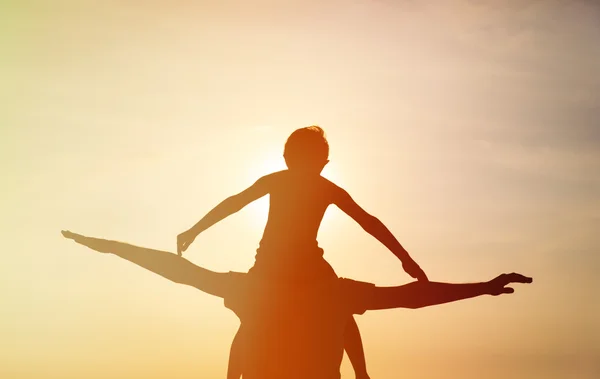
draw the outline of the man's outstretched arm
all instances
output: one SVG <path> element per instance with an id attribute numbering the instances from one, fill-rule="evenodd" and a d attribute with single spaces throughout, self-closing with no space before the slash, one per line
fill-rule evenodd
<path id="1" fill-rule="evenodd" d="M 398 308 L 410 308 L 414 309 L 458 301 L 485 295 L 495 296 L 514 293 L 514 289 L 508 286 L 513 283 L 532 283 L 533 279 L 517 273 L 503 274 L 487 282 L 458 284 L 429 282 L 415 282 L 395 287 L 373 287 L 364 292 L 358 292 L 362 297 L 360 299 L 367 310 L 374 310 Z"/>
<path id="2" fill-rule="evenodd" d="M 89 237 L 67 231 L 62 231 L 63 236 L 91 249 L 103 253 L 113 254 L 155 273 L 174 282 L 195 287 L 209 294 L 220 297 L 225 297 L 233 287 L 229 275 L 214 272 L 195 265 L 184 258 L 169 252 L 145 248 L 117 241 Z"/>
<path id="3" fill-rule="evenodd" d="M 266 195 L 269 191 L 270 176 L 268 175 L 259 179 L 251 186 L 245 190 L 224 200 L 203 217 L 201 220 L 188 230 L 177 236 L 177 251 L 179 255 L 186 250 L 199 234 L 230 215 L 236 213 L 250 203 Z"/>
<path id="4" fill-rule="evenodd" d="M 384 245 L 395 255 L 402 261 L 405 271 L 414 278 L 421 280 L 429 280 L 423 271 L 385 225 L 377 218 L 368 213 L 358 205 L 350 195 L 342 188 L 336 187 L 333 202 L 338 207 L 357 222 L 363 229 L 374 237 Z"/>

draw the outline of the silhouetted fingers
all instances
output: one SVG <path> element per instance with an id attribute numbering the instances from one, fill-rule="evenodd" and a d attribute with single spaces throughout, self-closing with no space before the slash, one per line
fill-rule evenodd
<path id="1" fill-rule="evenodd" d="M 523 275 L 516 273 L 512 273 L 510 274 L 506 274 L 506 279 L 508 283 L 532 283 L 533 279 L 531 277 L 527 277 Z"/>
<path id="2" fill-rule="evenodd" d="M 67 230 L 65 230 L 61 231 L 61 233 L 65 238 L 69 239 L 76 240 L 79 238 L 83 237 L 82 235 L 75 233 L 72 232 Z"/>
<path id="3" fill-rule="evenodd" d="M 183 252 L 185 252 L 189 246 L 190 243 L 185 241 L 181 241 L 178 243 L 177 254 L 181 256 Z"/>
<path id="4" fill-rule="evenodd" d="M 514 293 L 514 289 L 506 286 L 512 283 L 532 283 L 532 278 L 516 273 L 511 273 L 509 274 L 502 274 L 490 282 L 492 287 L 491 294 L 495 296 L 502 294 L 509 294 Z"/>

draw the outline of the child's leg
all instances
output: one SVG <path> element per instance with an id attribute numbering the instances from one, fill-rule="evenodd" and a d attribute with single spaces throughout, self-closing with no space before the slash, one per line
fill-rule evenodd
<path id="1" fill-rule="evenodd" d="M 238 379 L 242 376 L 243 358 L 243 345 L 242 326 L 238 331 L 235 336 L 231 346 L 228 367 L 227 375 L 227 379 Z"/>
<path id="2" fill-rule="evenodd" d="M 227 296 L 233 288 L 230 276 L 226 274 L 218 273 L 202 268 L 175 254 L 167 252 L 139 247 L 120 242 L 88 237 L 69 232 L 63 232 L 64 236 L 92 249 L 104 253 L 111 253 L 136 264 L 168 279 L 174 282 L 192 286 L 212 295 L 223 297 Z"/>
<path id="3" fill-rule="evenodd" d="M 511 288 L 506 286 L 511 283 L 531 283 L 532 279 L 519 274 L 514 273 L 512 274 L 503 274 L 492 280 L 487 282 L 463 284 L 456 284 L 429 282 L 414 282 L 406 285 L 395 287 L 374 287 L 370 290 L 361 292 L 362 302 L 368 310 L 399 308 L 418 308 L 457 301 L 484 295 L 496 295 L 512 293 L 515 291 Z"/>
<path id="4" fill-rule="evenodd" d="M 365 356 L 361 337 L 359 329 L 354 317 L 350 317 L 344 332 L 344 348 L 353 367 L 357 379 L 369 379 L 366 368 Z"/>

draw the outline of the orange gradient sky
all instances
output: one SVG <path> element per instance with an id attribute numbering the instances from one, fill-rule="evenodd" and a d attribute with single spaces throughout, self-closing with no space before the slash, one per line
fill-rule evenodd
<path id="1" fill-rule="evenodd" d="M 13 379 L 54 378 L 217 378 L 225 375 L 229 347 L 239 320 L 216 298 L 170 282 L 115 257 L 98 255 L 61 238 L 61 229 L 175 252 L 176 238 L 222 199 L 252 184 L 261 175 L 283 167 L 282 151 L 286 137 L 296 128 L 318 123 L 326 130 L 331 146 L 331 161 L 323 174 L 346 189 L 366 210 L 383 220 L 433 280 L 462 282 L 488 279 L 501 272 L 517 271 L 535 277 L 535 285 L 518 287 L 515 296 L 487 297 L 420 310 L 370 312 L 357 318 L 364 340 L 368 366 L 373 378 L 590 379 L 600 377 L 600 231 L 600 7 L 591 1 L 279 1 L 29 1 L 6 1 L 0 3 L 0 134 L 2 263 L 0 267 L 0 377 Z M 318 238 L 337 274 L 386 286 L 410 281 L 393 255 L 336 208 L 329 209 Z M 186 257 L 205 267 L 221 271 L 249 269 L 265 222 L 267 199 L 262 200 L 200 235 Z M 354 377 L 346 358 L 341 369 L 344 378 Z"/>

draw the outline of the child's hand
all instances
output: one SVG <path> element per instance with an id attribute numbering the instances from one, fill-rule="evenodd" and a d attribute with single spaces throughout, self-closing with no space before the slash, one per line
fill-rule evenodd
<path id="1" fill-rule="evenodd" d="M 196 236 L 192 231 L 188 230 L 188 231 L 182 233 L 177 236 L 177 252 L 180 257 L 184 251 L 188 248 L 190 244 L 194 242 Z"/>
<path id="2" fill-rule="evenodd" d="M 425 273 L 424 272 L 416 262 L 412 260 L 408 260 L 410 261 L 403 262 L 403 267 L 406 273 L 410 275 L 412 277 L 420 281 L 429 281 Z"/>

